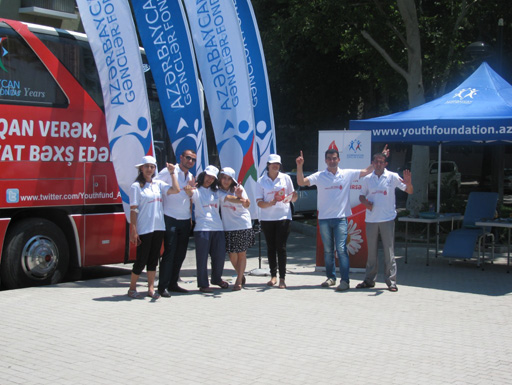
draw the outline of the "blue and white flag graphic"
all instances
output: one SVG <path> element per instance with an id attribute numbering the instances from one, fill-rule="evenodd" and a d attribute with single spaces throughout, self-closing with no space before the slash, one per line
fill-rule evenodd
<path id="1" fill-rule="evenodd" d="M 244 50 L 237 15 L 232 1 L 222 0 L 184 0 L 195 50 L 214 132 L 222 168 L 228 166 L 233 168 L 236 173 L 237 180 L 244 185 L 250 197 L 253 189 L 246 184 L 250 181 L 255 182 L 257 178 L 257 172 L 254 161 L 255 138 L 254 131 L 254 118 L 248 78 L 248 73 Z"/>
<path id="2" fill-rule="evenodd" d="M 250 0 L 233 0 L 238 14 L 247 63 L 250 86 L 256 129 L 256 140 L 255 161 L 257 165 L 258 173 L 259 177 L 265 172 L 268 155 L 276 153 L 276 138 L 272 104 L 269 84 L 262 44 L 254 12 Z"/>
<path id="3" fill-rule="evenodd" d="M 199 174 L 208 164 L 208 156 L 203 111 L 201 104 L 202 94 L 200 90 L 194 54 L 189 31 L 181 1 L 177 0 L 131 0 L 139 32 L 157 89 L 160 103 L 173 148 L 177 157 L 189 149 L 194 150 L 197 154 L 196 166 L 191 170 L 193 174 Z"/>

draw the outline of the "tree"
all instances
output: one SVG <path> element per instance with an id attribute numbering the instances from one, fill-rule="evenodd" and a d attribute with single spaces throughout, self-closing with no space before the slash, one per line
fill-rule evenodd
<path id="1" fill-rule="evenodd" d="M 276 127 L 291 126 L 300 135 L 289 136 L 296 140 L 316 141 L 316 130 L 347 127 L 349 119 L 368 118 L 400 111 L 423 103 L 445 93 L 446 89 L 456 85 L 472 71 L 463 51 L 471 41 L 482 39 L 492 44 L 498 16 L 512 21 L 512 9 L 506 0 L 485 1 L 481 0 L 398 0 L 394 1 L 370 0 L 347 1 L 343 0 L 252 0 L 259 23 L 267 59 L 276 115 Z M 417 192 L 407 205 L 416 212 L 426 200 L 426 180 L 418 182 L 417 177 L 426 176 L 429 157 L 428 149 L 415 147 L 413 163 L 414 186 Z M 283 133 L 278 131 L 278 144 Z"/>

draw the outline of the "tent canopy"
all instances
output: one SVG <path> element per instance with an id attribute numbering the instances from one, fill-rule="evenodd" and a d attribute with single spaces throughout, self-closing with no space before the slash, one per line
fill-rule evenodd
<path id="1" fill-rule="evenodd" d="M 358 130 L 371 130 L 373 142 L 405 142 L 415 144 L 432 144 L 442 142 L 479 142 L 512 141 L 512 86 L 496 73 L 485 61 L 479 68 L 454 90 L 437 99 L 406 111 L 396 113 L 371 119 L 350 121 L 349 129 Z"/>

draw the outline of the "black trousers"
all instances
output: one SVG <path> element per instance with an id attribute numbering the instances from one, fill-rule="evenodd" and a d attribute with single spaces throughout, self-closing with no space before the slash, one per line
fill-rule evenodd
<path id="1" fill-rule="evenodd" d="M 160 264 L 158 290 L 163 292 L 166 288 L 170 290 L 178 285 L 178 281 L 181 268 L 186 256 L 189 241 L 191 226 L 191 219 L 179 220 L 168 216 L 164 216 L 166 228 L 164 239 L 164 250 Z"/>
<path id="2" fill-rule="evenodd" d="M 279 220 L 275 221 L 261 221 L 261 227 L 266 239 L 268 261 L 272 278 L 277 276 L 277 267 L 279 267 L 279 277 L 283 279 L 285 278 L 286 270 L 286 258 L 287 260 L 286 246 L 287 240 L 291 230 L 291 220 Z"/>
<path id="3" fill-rule="evenodd" d="M 160 251 L 164 235 L 164 231 L 153 231 L 155 232 L 139 235 L 141 242 L 137 247 L 136 256 L 136 260 L 133 265 L 132 272 L 139 276 L 147 265 L 147 271 L 156 271 L 156 269 L 160 255 Z"/>

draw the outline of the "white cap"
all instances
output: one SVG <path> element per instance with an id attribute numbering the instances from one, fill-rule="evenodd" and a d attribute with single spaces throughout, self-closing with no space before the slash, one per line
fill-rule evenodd
<path id="1" fill-rule="evenodd" d="M 155 166 L 155 167 L 157 166 L 156 159 L 152 156 L 145 156 L 141 158 L 141 163 L 135 165 L 136 169 L 137 168 L 146 164 L 151 164 Z"/>
<path id="2" fill-rule="evenodd" d="M 206 167 L 204 171 L 206 174 L 214 177 L 217 178 L 219 171 L 215 166 L 210 165 Z"/>
<path id="3" fill-rule="evenodd" d="M 235 170 L 230 167 L 225 167 L 221 169 L 220 173 L 228 176 L 234 181 L 236 182 L 235 175 Z"/>
<path id="4" fill-rule="evenodd" d="M 279 155 L 275 154 L 270 154 L 267 161 L 269 163 L 277 163 L 281 164 L 281 157 Z"/>

